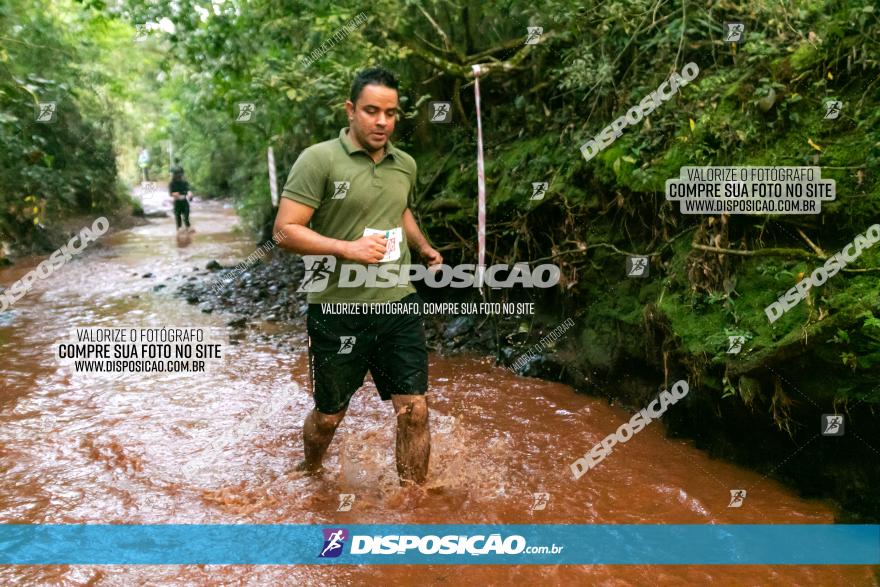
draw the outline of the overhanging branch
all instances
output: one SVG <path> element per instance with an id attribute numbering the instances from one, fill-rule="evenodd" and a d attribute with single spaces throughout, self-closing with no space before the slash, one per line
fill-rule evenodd
<path id="1" fill-rule="evenodd" d="M 471 65 L 481 64 L 483 74 L 498 70 L 503 71 L 511 71 L 517 69 L 538 45 L 525 45 L 522 40 L 518 39 L 511 40 L 499 46 L 470 55 L 464 58 L 463 62 L 455 62 L 438 55 L 406 38 L 396 37 L 395 40 L 408 49 L 418 58 L 449 75 L 467 80 L 473 79 L 474 75 Z M 521 49 L 509 59 L 502 61 L 494 60 L 487 63 L 480 62 L 497 53 L 515 48 L 519 45 L 523 45 Z M 541 42 L 544 43 L 555 35 L 551 32 L 541 36 Z"/>

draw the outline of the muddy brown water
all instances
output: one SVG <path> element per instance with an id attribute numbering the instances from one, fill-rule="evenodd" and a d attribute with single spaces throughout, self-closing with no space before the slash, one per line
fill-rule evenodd
<path id="1" fill-rule="evenodd" d="M 650 425 L 581 479 L 573 481 L 568 465 L 630 416 L 627 412 L 558 384 L 514 376 L 482 357 L 430 357 L 432 457 L 426 491 L 398 487 L 393 457 L 394 419 L 389 405 L 380 402 L 370 381 L 356 396 L 328 454 L 324 476 L 303 479 L 284 475 L 303 453 L 298 431 L 311 403 L 307 388 L 304 324 L 272 327 L 300 350 L 282 351 L 251 336 L 240 341 L 220 368 L 203 375 L 166 374 L 97 376 L 73 373 L 57 364 L 51 349 L 75 327 L 121 326 L 144 327 L 177 326 L 225 327 L 230 315 L 208 314 L 171 295 L 171 291 L 212 258 L 233 266 L 256 249 L 237 225 L 233 211 L 216 203 L 193 204 L 194 235 L 189 246 L 178 246 L 170 218 L 108 235 L 28 293 L 0 318 L 0 523 L 291 523 L 295 524 L 446 523 L 833 523 L 835 511 L 826 503 L 799 498 L 795 492 L 759 474 L 708 457 L 686 441 L 665 439 L 662 422 Z M 173 565 L 167 566 L 0 566 L 0 583 L 7 585 L 509 585 L 665 585 L 717 583 L 723 585 L 875 585 L 874 568 L 862 566 L 250 566 Z M 0 283 L 8 286 L 40 261 L 27 259 L 0 272 Z M 743 508 L 728 508 L 730 488 L 750 488 Z M 340 492 L 356 494 L 351 512 L 336 512 Z M 545 510 L 531 511 L 535 491 L 551 494 Z"/>

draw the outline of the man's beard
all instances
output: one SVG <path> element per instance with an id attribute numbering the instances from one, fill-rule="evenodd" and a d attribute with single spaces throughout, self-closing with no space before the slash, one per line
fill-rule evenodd
<path id="1" fill-rule="evenodd" d="M 354 130 L 355 135 L 359 142 L 368 152 L 372 153 L 384 150 L 387 143 L 387 137 L 385 143 L 378 147 L 374 147 L 370 144 L 369 139 L 370 134 L 363 134 L 358 130 Z"/>

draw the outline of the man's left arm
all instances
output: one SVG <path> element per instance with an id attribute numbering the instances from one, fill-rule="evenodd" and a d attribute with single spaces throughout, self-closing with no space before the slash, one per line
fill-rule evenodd
<path id="1" fill-rule="evenodd" d="M 424 236 L 419 228 L 414 216 L 408 207 L 403 214 L 403 227 L 406 237 L 408 245 L 419 253 L 428 266 L 442 264 L 443 260 L 441 254 L 432 247 Z"/>

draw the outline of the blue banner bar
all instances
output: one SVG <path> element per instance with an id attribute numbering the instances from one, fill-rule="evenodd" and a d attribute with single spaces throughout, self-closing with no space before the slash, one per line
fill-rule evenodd
<path id="1" fill-rule="evenodd" d="M 880 525 L 432 525 L 28 525 L 0 524 L 0 564 L 554 564 L 800 564 L 880 564 Z"/>

